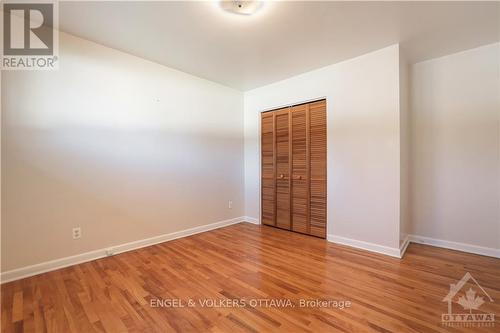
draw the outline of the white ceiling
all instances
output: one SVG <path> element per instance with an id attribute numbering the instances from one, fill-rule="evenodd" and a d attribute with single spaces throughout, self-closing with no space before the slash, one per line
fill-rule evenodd
<path id="1" fill-rule="evenodd" d="M 146 59 L 241 90 L 248 90 L 317 68 L 347 59 L 400 42 L 412 63 L 499 41 L 499 3 L 430 2 L 267 2 L 258 14 L 248 17 L 223 12 L 214 1 L 197 2 L 60 2 L 60 29 L 67 32 Z"/>

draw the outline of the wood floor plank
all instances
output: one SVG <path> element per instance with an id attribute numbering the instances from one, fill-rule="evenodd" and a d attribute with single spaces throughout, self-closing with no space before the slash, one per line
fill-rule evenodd
<path id="1" fill-rule="evenodd" d="M 264 226 L 241 223 L 232 226 L 81 264 L 2 285 L 1 306 L 2 332 L 257 332 L 421 332 L 429 333 L 454 332 L 498 332 L 500 312 L 500 259 L 491 258 L 411 243 L 403 260 L 330 243 L 321 239 Z M 448 310 L 442 300 L 449 290 L 450 284 L 458 282 L 466 272 L 471 273 L 484 289 L 497 302 L 484 304 L 484 309 L 497 315 L 496 327 L 446 327 L 441 324 L 441 314 Z M 299 307 L 301 300 L 348 300 L 353 306 L 343 309 L 328 307 Z M 289 300 L 293 306 L 266 304 L 271 300 Z M 182 307 L 167 305 L 158 306 L 158 301 L 179 301 Z M 264 303 L 249 304 L 257 299 Z"/>

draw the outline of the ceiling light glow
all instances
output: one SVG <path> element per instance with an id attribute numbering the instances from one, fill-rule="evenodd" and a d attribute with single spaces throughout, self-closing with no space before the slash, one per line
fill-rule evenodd
<path id="1" fill-rule="evenodd" d="M 220 7 L 225 11 L 233 14 L 242 15 L 247 15 L 245 16 L 251 15 L 257 12 L 263 5 L 263 1 L 241 0 L 224 0 L 220 2 Z"/>

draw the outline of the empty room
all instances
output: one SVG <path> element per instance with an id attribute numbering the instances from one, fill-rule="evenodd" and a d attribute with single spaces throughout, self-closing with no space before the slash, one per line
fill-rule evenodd
<path id="1" fill-rule="evenodd" d="M 1 224 L 0 233 L 1 332 L 286 332 L 377 332 L 381 333 L 500 332 L 500 1 L 410 1 L 100 1 L 6 0 L 1 2 Z"/>

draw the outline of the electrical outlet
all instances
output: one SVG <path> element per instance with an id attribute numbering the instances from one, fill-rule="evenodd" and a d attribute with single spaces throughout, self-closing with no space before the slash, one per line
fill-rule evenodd
<path id="1" fill-rule="evenodd" d="M 75 239 L 80 239 L 82 234 L 81 229 L 81 227 L 76 227 L 72 229 L 72 238 Z"/>
<path id="2" fill-rule="evenodd" d="M 228 202 L 228 208 L 231 209 L 232 209 L 233 202 L 230 200 Z"/>

